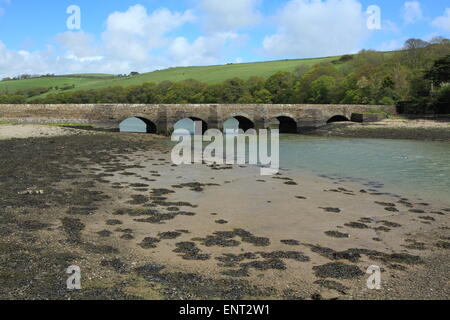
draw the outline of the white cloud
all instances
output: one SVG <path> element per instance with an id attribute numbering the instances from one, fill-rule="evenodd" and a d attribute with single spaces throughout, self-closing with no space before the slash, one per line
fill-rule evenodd
<path id="1" fill-rule="evenodd" d="M 1 6 L 0 9 L 0 17 L 2 17 L 5 13 L 5 8 L 4 10 Z"/>
<path id="2" fill-rule="evenodd" d="M 240 36 L 234 33 L 219 33 L 212 36 L 203 36 L 199 37 L 191 43 L 184 37 L 179 37 L 174 40 L 168 48 L 167 53 L 173 62 L 180 66 L 203 65 L 208 65 L 217 64 L 221 56 L 221 52 L 228 42 L 236 39 Z"/>
<path id="3" fill-rule="evenodd" d="M 46 50 L 39 51 L 9 50 L 0 40 L 0 78 L 22 74 L 45 74 L 50 73 L 63 74 L 91 72 L 94 73 L 100 72 L 111 73 L 130 71 L 131 67 L 128 63 L 117 61 L 102 61 L 103 58 L 99 56 L 85 57 L 80 57 L 69 53 L 62 55 L 57 54 L 54 48 L 49 46 Z"/>
<path id="4" fill-rule="evenodd" d="M 369 33 L 366 24 L 366 17 L 361 4 L 355 0 L 291 0 L 281 9 L 275 18 L 278 28 L 278 32 L 265 38 L 263 44 L 265 50 L 269 55 L 276 56 L 316 57 L 316 56 L 335 55 L 354 52 L 360 49 L 361 42 Z"/>
<path id="5" fill-rule="evenodd" d="M 261 15 L 257 9 L 260 0 L 203 0 L 200 5 L 201 12 L 203 10 L 206 30 L 211 33 L 218 32 L 228 32 L 233 31 L 256 24 L 261 19 Z"/>
<path id="6" fill-rule="evenodd" d="M 404 3 L 403 10 L 403 18 L 405 23 L 408 24 L 412 24 L 417 22 L 423 19 L 423 15 L 420 3 L 419 1 L 409 1 Z"/>
<path id="7" fill-rule="evenodd" d="M 116 58 L 129 59 L 140 62 L 145 62 L 149 57 L 149 53 L 153 50 L 166 45 L 169 41 L 164 37 L 167 33 L 185 24 L 194 20 L 192 12 L 188 10 L 182 13 L 178 12 L 172 12 L 167 9 L 160 9 L 148 14 L 146 8 L 141 5 L 136 5 L 131 7 L 125 12 L 116 12 L 110 15 L 107 20 L 107 29 L 103 34 L 103 38 L 106 47 L 109 53 Z"/>
<path id="8" fill-rule="evenodd" d="M 182 37 L 173 37 L 171 33 L 196 19 L 192 11 L 174 12 L 164 8 L 151 12 L 147 12 L 146 8 L 140 5 L 136 5 L 123 12 L 115 12 L 110 14 L 105 24 L 105 30 L 98 41 L 95 37 L 83 31 L 60 33 L 55 38 L 57 46 L 44 51 L 20 51 L 10 50 L 0 41 L 0 77 L 13 76 L 24 73 L 40 74 L 53 73 L 57 74 L 98 72 L 105 73 L 128 73 L 133 70 L 143 72 L 174 66 L 202 65 L 219 63 L 227 45 L 235 41 L 239 41 L 243 37 L 234 32 L 215 32 L 200 36 L 192 40 Z"/>
<path id="9" fill-rule="evenodd" d="M 449 32 L 450 32 L 450 8 L 446 8 L 443 16 L 438 17 L 432 21 L 432 24 L 433 26 L 446 31 Z"/>
<path id="10" fill-rule="evenodd" d="M 5 44 L 0 40 L 0 70 L 6 73 L 1 75 L 2 77 L 25 73 L 46 73 L 46 67 L 47 63 L 46 58 L 48 55 L 49 51 L 45 52 L 38 51 L 30 52 L 23 50 L 18 51 L 8 50 Z"/>
<path id="11" fill-rule="evenodd" d="M 69 31 L 56 36 L 56 40 L 61 44 L 63 48 L 67 50 L 67 55 L 76 57 L 82 59 L 92 57 L 98 55 L 98 48 L 93 44 L 94 40 L 92 36 L 82 31 L 75 32 Z"/>

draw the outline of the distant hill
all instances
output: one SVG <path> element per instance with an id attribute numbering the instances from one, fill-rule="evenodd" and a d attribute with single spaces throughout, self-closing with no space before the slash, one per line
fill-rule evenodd
<path id="1" fill-rule="evenodd" d="M 308 68 L 322 62 L 338 60 L 341 57 L 328 57 L 324 58 L 303 59 L 234 64 L 210 66 L 183 67 L 171 68 L 137 75 L 130 77 L 121 77 L 113 75 L 103 74 L 76 74 L 20 80 L 4 81 L 0 81 L 0 93 L 5 92 L 13 93 L 22 90 L 37 88 L 53 88 L 45 94 L 32 97 L 35 98 L 41 97 L 49 93 L 54 93 L 77 90 L 85 90 L 102 88 L 114 86 L 123 86 L 140 85 L 147 82 L 153 82 L 157 83 L 168 80 L 174 82 L 190 79 L 194 79 L 209 84 L 220 83 L 231 78 L 237 77 L 245 80 L 253 76 L 267 78 L 279 71 L 292 71 L 301 66 Z"/>
<path id="2" fill-rule="evenodd" d="M 33 78 L 29 75 L 21 75 L 18 80 L 0 81 L 0 103 L 7 104 L 39 103 L 44 104 L 130 103 L 137 104 L 167 104 L 200 103 L 285 104 L 289 103 L 334 104 L 398 105 L 399 109 L 408 114 L 449 113 L 450 89 L 448 75 L 448 70 L 450 63 L 450 40 L 438 37 L 429 42 L 418 39 L 409 39 L 402 50 L 386 52 L 371 50 L 362 50 L 356 54 L 312 59 L 297 59 L 223 65 L 171 68 L 143 74 L 132 72 L 130 76 L 102 74 L 76 74 L 56 76 L 50 74 Z"/>

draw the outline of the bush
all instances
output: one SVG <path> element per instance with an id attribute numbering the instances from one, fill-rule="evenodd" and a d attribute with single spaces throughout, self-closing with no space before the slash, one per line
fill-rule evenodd
<path id="1" fill-rule="evenodd" d="M 353 55 L 343 55 L 341 58 L 332 62 L 334 64 L 342 64 L 347 62 L 353 59 L 354 58 Z"/>
<path id="2" fill-rule="evenodd" d="M 430 105 L 429 99 L 425 98 L 417 98 L 417 99 L 409 101 L 400 101 L 397 105 L 397 112 L 400 114 L 432 114 L 434 113 Z"/>
<path id="3" fill-rule="evenodd" d="M 28 98 L 39 95 L 49 92 L 52 88 L 50 87 L 35 87 L 37 88 L 33 88 L 25 89 L 17 91 L 17 94 L 23 95 L 27 97 Z"/>
<path id="4" fill-rule="evenodd" d="M 439 90 L 436 95 L 431 104 L 432 110 L 433 108 L 434 113 L 439 114 L 450 114 L 450 85 L 447 85 Z"/>
<path id="5" fill-rule="evenodd" d="M 395 104 L 394 100 L 390 97 L 384 97 L 380 100 L 380 104 L 383 105 L 393 105 Z"/>

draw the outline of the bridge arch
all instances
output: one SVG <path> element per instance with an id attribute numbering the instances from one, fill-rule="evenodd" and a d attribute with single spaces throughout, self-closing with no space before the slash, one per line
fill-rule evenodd
<path id="1" fill-rule="evenodd" d="M 239 114 L 237 115 L 233 115 L 228 119 L 224 122 L 224 129 L 227 129 L 227 124 L 232 126 L 235 130 L 237 128 L 242 130 L 245 132 L 250 129 L 255 129 L 255 123 L 248 116 Z M 236 122 L 233 126 L 232 121 Z"/>
<path id="2" fill-rule="evenodd" d="M 195 134 L 196 130 L 197 126 L 196 128 L 197 123 L 201 122 L 201 126 L 202 134 L 204 134 L 208 129 L 208 123 L 204 120 L 200 118 L 196 117 L 187 117 L 177 121 L 174 125 L 174 131 L 178 130 L 179 129 L 184 129 L 190 131 L 191 134 Z"/>
<path id="3" fill-rule="evenodd" d="M 297 120 L 293 117 L 289 115 L 280 115 L 276 117 L 276 119 L 279 124 L 279 130 L 281 134 L 298 133 L 298 124 Z"/>
<path id="4" fill-rule="evenodd" d="M 345 116 L 341 115 L 336 115 L 332 117 L 327 121 L 327 124 L 335 122 L 350 122 L 350 119 Z"/>
<path id="5" fill-rule="evenodd" d="M 143 117 L 135 116 L 136 117 L 132 117 L 122 120 L 119 125 L 120 132 L 143 133 L 149 133 L 156 134 L 157 132 L 157 127 L 155 123 L 151 120 Z"/>

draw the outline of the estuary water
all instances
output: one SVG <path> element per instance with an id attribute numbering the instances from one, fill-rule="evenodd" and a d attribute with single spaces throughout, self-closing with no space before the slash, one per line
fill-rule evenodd
<path id="1" fill-rule="evenodd" d="M 353 180 L 368 183 L 373 186 L 382 186 L 383 190 L 399 194 L 405 193 L 428 199 L 450 203 L 450 142 L 438 142 L 403 140 L 369 139 L 316 137 L 297 135 L 281 135 L 280 146 L 280 159 L 281 167 L 288 169 L 307 172 L 347 180 Z"/>
<path id="2" fill-rule="evenodd" d="M 382 188 L 383 192 L 392 192 L 400 195 L 405 194 L 431 200 L 435 200 L 450 204 L 450 142 L 438 142 L 403 140 L 369 139 L 318 137 L 296 135 L 280 135 L 280 166 L 285 169 L 316 174 L 343 180 L 361 182 L 372 188 Z M 121 127 L 122 131 L 145 132 L 145 127 L 140 119 L 132 119 Z M 175 126 L 193 132 L 193 122 L 189 120 L 182 120 Z M 229 122 L 226 127 L 235 128 L 239 123 Z"/>

